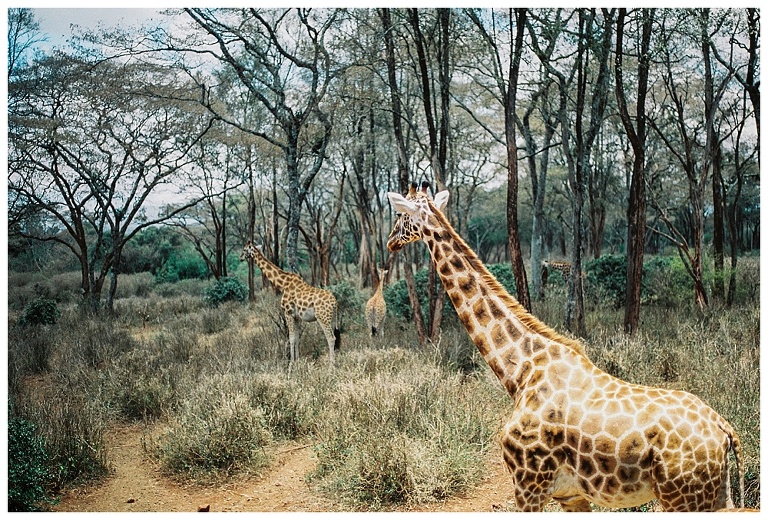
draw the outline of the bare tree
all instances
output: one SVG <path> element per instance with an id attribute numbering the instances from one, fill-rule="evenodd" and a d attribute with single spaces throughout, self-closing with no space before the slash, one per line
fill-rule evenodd
<path id="1" fill-rule="evenodd" d="M 682 12 L 677 20 L 666 20 L 661 26 L 661 46 L 663 54 L 663 69 L 664 98 L 658 103 L 663 107 L 669 107 L 656 118 L 651 120 L 651 126 L 683 171 L 687 185 L 687 194 L 690 237 L 675 222 L 668 208 L 664 207 L 657 196 L 651 200 L 667 230 L 656 230 L 675 245 L 694 286 L 694 299 L 699 308 L 708 307 L 709 301 L 703 277 L 703 247 L 705 191 L 710 179 L 714 149 L 717 145 L 713 127 L 716 110 L 728 84 L 729 74 L 716 86 L 712 84 L 712 78 L 707 79 L 706 72 L 703 84 L 693 84 L 694 80 L 680 73 L 675 47 L 681 39 L 697 41 L 704 54 L 702 59 L 706 62 L 709 47 L 707 38 L 702 35 L 708 25 L 706 10 L 699 12 Z M 693 96 L 696 89 L 704 89 L 705 99 L 703 103 L 696 103 Z M 688 30 L 692 21 L 698 32 Z"/>
<path id="2" fill-rule="evenodd" d="M 331 134 L 331 122 L 322 105 L 330 83 L 338 73 L 326 48 L 327 32 L 336 26 L 339 10 L 313 11 L 309 9 L 281 10 L 245 9 L 226 10 L 196 9 L 184 10 L 210 39 L 205 41 L 173 42 L 173 48 L 178 52 L 193 54 L 204 52 L 212 56 L 239 80 L 240 84 L 271 115 L 274 125 L 256 125 L 233 116 L 227 107 L 210 98 L 211 87 L 199 79 L 203 93 L 202 102 L 215 116 L 243 131 L 263 139 L 283 151 L 288 198 L 286 258 L 291 271 L 297 271 L 298 242 L 301 210 L 314 180 L 322 166 Z"/>
<path id="3" fill-rule="evenodd" d="M 387 70 L 387 75 L 390 91 L 390 100 L 392 112 L 394 134 L 397 150 L 398 182 L 401 193 L 407 192 L 411 186 L 409 178 L 407 151 L 402 129 L 402 114 L 399 89 L 396 77 L 396 68 L 394 48 L 393 29 L 390 10 L 385 8 L 378 10 L 384 35 Z M 411 259 L 413 248 L 406 248 L 404 252 L 405 258 L 403 269 L 416 328 L 420 343 L 425 343 L 429 336 L 424 324 L 420 301 L 416 288 Z"/>

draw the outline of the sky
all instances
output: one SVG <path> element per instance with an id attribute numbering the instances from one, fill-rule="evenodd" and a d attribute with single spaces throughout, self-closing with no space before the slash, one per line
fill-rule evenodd
<path id="1" fill-rule="evenodd" d="M 163 18 L 158 9 L 144 8 L 131 9 L 127 8 L 34 8 L 36 18 L 40 24 L 41 32 L 47 34 L 49 39 L 48 44 L 52 46 L 64 45 L 72 33 L 72 24 L 93 28 L 98 26 L 100 22 L 106 27 L 129 26 L 136 26 L 153 18 L 158 19 Z"/>

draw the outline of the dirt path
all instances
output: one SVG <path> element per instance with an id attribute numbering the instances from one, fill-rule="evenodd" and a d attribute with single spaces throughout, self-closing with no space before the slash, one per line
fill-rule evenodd
<path id="1" fill-rule="evenodd" d="M 276 450 L 275 462 L 265 474 L 258 478 L 250 478 L 214 488 L 189 487 L 181 486 L 161 475 L 156 465 L 145 456 L 142 447 L 142 430 L 139 426 L 116 429 L 106 435 L 110 460 L 115 473 L 98 487 L 68 491 L 58 505 L 53 507 L 53 511 L 84 512 L 190 512 L 207 509 L 213 512 L 286 512 L 345 511 L 343 505 L 336 503 L 313 491 L 305 481 L 305 475 L 313 469 L 316 462 L 310 447 L 295 445 L 282 446 Z M 411 511 L 467 511 L 486 512 L 511 508 L 512 489 L 510 480 L 502 466 L 501 459 L 497 454 L 489 460 L 487 476 L 481 484 L 465 497 L 457 497 L 444 502 L 407 509 Z"/>

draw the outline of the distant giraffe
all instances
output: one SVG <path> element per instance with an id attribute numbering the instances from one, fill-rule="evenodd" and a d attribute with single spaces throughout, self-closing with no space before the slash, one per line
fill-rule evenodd
<path id="1" fill-rule="evenodd" d="M 419 239 L 424 241 L 459 318 L 487 363 L 511 396 L 516 406 L 502 436 L 503 457 L 514 481 L 517 508 L 524 511 L 541 511 L 550 499 L 556 500 L 565 511 L 590 511 L 592 503 L 609 508 L 623 508 L 641 505 L 656 497 L 667 511 L 711 511 L 732 507 L 728 452 L 733 450 L 739 475 L 740 503 L 744 505 L 744 474 L 740 440 L 730 424 L 699 398 L 687 392 L 630 384 L 601 371 L 588 358 L 581 343 L 557 333 L 525 310 L 516 299 L 504 289 L 441 213 L 448 201 L 448 191 L 437 193 L 434 202 L 426 195 L 412 190 L 406 198 L 396 192 L 387 194 L 398 216 L 388 241 L 388 249 L 394 252 Z"/>
<path id="2" fill-rule="evenodd" d="M 560 272 L 562 277 L 565 282 L 568 282 L 571 272 L 571 263 L 566 261 L 556 261 L 544 260 L 542 263 L 541 279 L 542 277 L 542 287 L 546 287 L 548 280 L 550 271 L 555 271 Z M 582 271 L 582 278 L 586 281 L 586 273 Z"/>
<path id="3" fill-rule="evenodd" d="M 377 289 L 370 299 L 366 302 L 366 320 L 369 327 L 371 337 L 375 336 L 380 329 L 386 317 L 386 303 L 383 296 L 383 290 L 385 277 L 389 270 L 378 268 L 379 281 Z"/>
<path id="4" fill-rule="evenodd" d="M 566 261 L 555 261 L 545 260 L 542 262 L 542 266 L 548 269 L 559 271 L 564 279 L 567 279 L 570 275 L 571 267 L 571 263 Z"/>
<path id="5" fill-rule="evenodd" d="M 334 351 L 340 347 L 340 337 L 338 305 L 335 297 L 330 291 L 312 286 L 304 282 L 299 275 L 281 270 L 267 259 L 256 246 L 249 242 L 244 246 L 240 259 L 252 259 L 256 262 L 263 273 L 276 288 L 282 292 L 281 307 L 284 313 L 289 334 L 289 341 L 291 362 L 296 362 L 299 354 L 298 343 L 301 333 L 301 323 L 317 321 L 322 329 L 328 343 L 330 363 L 334 362 Z"/>

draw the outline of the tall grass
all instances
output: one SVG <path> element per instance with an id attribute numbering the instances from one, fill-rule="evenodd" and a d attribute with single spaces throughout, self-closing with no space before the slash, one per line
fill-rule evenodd
<path id="1" fill-rule="evenodd" d="M 19 332 L 11 327 L 9 334 L 9 394 L 12 414 L 35 422 L 61 468 L 53 488 L 105 475 L 110 463 L 102 435 L 107 425 L 123 422 L 156 423 L 146 439 L 147 450 L 168 474 L 181 481 L 215 482 L 262 471 L 272 460 L 270 454 L 286 440 L 311 444 L 318 464 L 308 479 L 312 486 L 353 510 L 387 510 L 440 500 L 469 489 L 482 477 L 488 456 L 498 456 L 497 437 L 513 405 L 460 326 L 449 318 L 437 343 L 418 347 L 412 325 L 391 315 L 384 336 L 371 339 L 356 319 L 346 320 L 341 349 L 333 367 L 329 366 L 326 342 L 316 325 L 305 325 L 299 362 L 288 366 L 285 326 L 276 295 L 264 290 L 252 304 L 228 303 L 215 308 L 206 307 L 198 286 L 189 294 L 164 284 L 147 289 L 148 280 L 137 278 L 115 305 L 116 317 L 83 317 L 75 302 L 60 302 L 62 313 L 58 323 Z M 598 367 L 634 383 L 685 389 L 699 395 L 730 422 L 741 436 L 746 462 L 748 504 L 759 507 L 759 356 L 759 308 L 753 301 L 727 309 L 713 307 L 702 314 L 686 306 L 681 313 L 645 305 L 640 330 L 629 338 L 622 333 L 622 310 L 592 302 L 588 310 L 588 354 Z M 564 292 L 553 286 L 533 310 L 546 322 L 562 331 Z M 352 287 L 344 286 L 345 301 L 365 301 Z M 20 302 L 35 292 L 18 292 Z"/>

